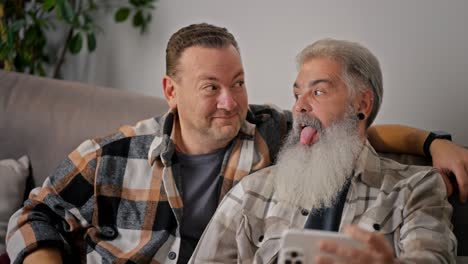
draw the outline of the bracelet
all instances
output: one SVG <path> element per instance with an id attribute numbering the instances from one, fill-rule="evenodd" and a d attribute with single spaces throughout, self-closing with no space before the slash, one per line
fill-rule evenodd
<path id="1" fill-rule="evenodd" d="M 428 160 L 432 160 L 432 156 L 430 152 L 430 146 L 435 139 L 446 139 L 451 141 L 452 139 L 451 135 L 449 133 L 441 131 L 433 131 L 435 132 L 430 132 L 428 136 L 425 140 L 423 146 L 423 151 L 425 156 Z"/>

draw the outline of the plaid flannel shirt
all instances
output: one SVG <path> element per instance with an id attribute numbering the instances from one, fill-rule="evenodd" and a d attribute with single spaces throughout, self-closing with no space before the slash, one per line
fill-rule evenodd
<path id="1" fill-rule="evenodd" d="M 65 263 L 76 262 L 105 263 L 177 263 L 181 239 L 179 225 L 183 212 L 183 205 L 172 174 L 171 161 L 175 148 L 171 135 L 176 114 L 169 112 L 164 116 L 139 122 L 136 126 L 122 126 L 117 133 L 105 138 L 85 141 L 57 168 L 53 175 L 45 180 L 42 187 L 34 189 L 22 208 L 10 218 L 7 237 L 7 251 L 13 263 L 21 263 L 25 256 L 39 247 L 49 246 L 58 248 L 62 250 Z M 287 132 L 291 117 L 290 113 L 276 110 L 268 106 L 259 106 L 251 105 L 247 120 L 243 124 L 238 135 L 230 144 L 225 155 L 219 177 L 219 202 L 228 191 L 247 174 L 270 165 L 280 146 L 282 136 Z"/>
<path id="2" fill-rule="evenodd" d="M 346 199 L 342 215 L 339 231 L 347 224 L 355 224 L 369 231 L 380 230 L 392 245 L 399 260 L 403 263 L 454 263 L 456 254 L 456 239 L 451 230 L 452 226 L 451 222 L 452 206 L 448 203 L 445 186 L 439 172 L 427 167 L 404 165 L 379 156 L 367 141 L 357 162 Z M 189 263 L 275 263 L 280 249 L 280 238 L 285 230 L 293 228 L 303 228 L 308 216 L 309 210 L 280 202 L 276 198 L 272 179 L 276 174 L 276 166 L 271 166 L 245 178 L 226 195 L 205 231 Z"/>

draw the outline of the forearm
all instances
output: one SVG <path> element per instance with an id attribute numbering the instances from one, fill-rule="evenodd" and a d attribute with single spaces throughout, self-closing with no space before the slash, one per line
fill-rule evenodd
<path id="1" fill-rule="evenodd" d="M 419 155 L 424 156 L 423 146 L 426 139 L 430 132 L 427 131 L 411 127 L 400 125 L 375 125 L 368 128 L 368 138 L 370 143 L 377 151 L 382 152 L 401 153 Z"/>
<path id="2" fill-rule="evenodd" d="M 25 259 L 28 256 L 37 250 L 48 247 L 52 247 L 58 250 L 62 250 L 66 248 L 66 242 L 58 230 L 51 223 L 55 221 L 52 215 L 47 212 L 47 210 L 35 210 L 34 208 L 46 207 L 42 204 L 37 203 L 37 207 L 25 207 L 16 212 L 9 220 L 6 244 L 6 247 L 9 257 L 13 263 L 22 263 Z M 31 200 L 26 201 L 31 204 Z"/>
<path id="3" fill-rule="evenodd" d="M 37 250 L 26 256 L 23 263 L 26 264 L 46 263 L 51 264 L 59 264 L 63 263 L 61 253 L 58 249 L 48 247 L 46 248 L 41 248 Z"/>
<path id="4" fill-rule="evenodd" d="M 37 250 L 44 248 L 55 248 L 63 252 L 65 257 L 71 251 L 68 243 L 64 238 L 66 233 L 70 234 L 76 232 L 83 227 L 81 223 L 89 223 L 91 219 L 82 217 L 90 215 L 91 208 L 81 208 L 75 203 L 83 204 L 88 200 L 93 198 L 93 192 L 89 190 L 87 183 L 77 180 L 73 180 L 73 176 L 82 178 L 86 171 L 79 171 L 70 160 L 65 160 L 51 177 L 47 178 L 41 188 L 37 188 L 31 191 L 29 198 L 24 204 L 24 207 L 11 216 L 8 227 L 6 246 L 8 254 L 13 263 L 21 263 L 28 256 Z M 79 196 L 75 193 L 68 190 L 80 190 Z M 70 213 L 71 210 L 79 213 Z M 69 176 L 67 179 L 63 175 Z"/>

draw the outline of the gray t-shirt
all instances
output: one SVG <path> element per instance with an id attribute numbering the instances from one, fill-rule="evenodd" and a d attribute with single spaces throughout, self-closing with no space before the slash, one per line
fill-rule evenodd
<path id="1" fill-rule="evenodd" d="M 218 205 L 220 182 L 219 174 L 226 149 L 224 148 L 211 153 L 198 155 L 188 155 L 177 152 L 173 168 L 174 176 L 178 188 L 181 194 L 183 202 L 183 215 L 180 229 L 182 239 L 179 259 L 178 263 L 187 263 L 191 256 L 203 232 L 213 215 Z"/>

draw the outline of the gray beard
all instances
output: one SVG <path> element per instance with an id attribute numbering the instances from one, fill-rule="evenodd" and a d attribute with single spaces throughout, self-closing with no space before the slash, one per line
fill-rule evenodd
<path id="1" fill-rule="evenodd" d="M 300 132 L 297 128 L 296 122 L 303 122 L 308 120 L 311 125 L 318 122 L 306 117 L 299 117 L 294 123 L 294 128 L 290 133 L 278 156 L 277 165 L 277 173 L 275 179 L 275 187 L 278 200 L 284 202 L 304 208 L 310 209 L 315 208 L 328 207 L 332 206 L 339 192 L 343 187 L 347 180 L 351 177 L 355 164 L 364 144 L 363 140 L 359 137 L 357 127 L 357 122 L 353 114 L 347 114 L 346 117 L 334 123 L 323 130 L 321 124 L 317 124 L 317 129 L 320 136 L 318 141 L 314 144 L 310 146 L 306 146 L 299 143 Z"/>

